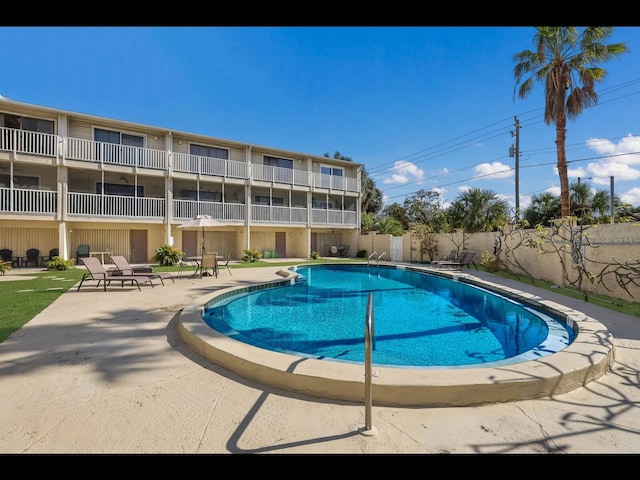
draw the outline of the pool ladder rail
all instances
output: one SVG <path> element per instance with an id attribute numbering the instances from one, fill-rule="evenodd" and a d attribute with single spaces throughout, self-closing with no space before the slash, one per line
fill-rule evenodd
<path id="1" fill-rule="evenodd" d="M 375 262 L 376 266 L 377 265 L 379 264 L 382 257 L 386 256 L 386 252 L 382 252 L 379 256 L 376 250 L 368 256 L 368 260 L 367 264 L 369 265 L 372 258 L 373 257 L 377 255 Z"/>

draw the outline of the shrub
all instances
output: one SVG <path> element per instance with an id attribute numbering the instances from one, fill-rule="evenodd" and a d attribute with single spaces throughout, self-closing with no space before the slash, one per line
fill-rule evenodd
<path id="1" fill-rule="evenodd" d="M 0 261 L 0 274 L 3 275 L 12 268 L 12 265 L 10 261 Z"/>
<path id="2" fill-rule="evenodd" d="M 366 249 L 362 249 L 357 251 L 356 256 L 358 258 L 365 258 L 367 255 L 368 251 Z"/>
<path id="3" fill-rule="evenodd" d="M 182 258 L 185 254 L 180 250 L 173 246 L 168 245 L 164 245 L 157 248 L 153 260 L 158 261 L 160 266 L 171 266 L 179 262 L 180 258 Z"/>
<path id="4" fill-rule="evenodd" d="M 491 255 L 488 251 L 483 251 L 481 257 L 481 264 L 483 265 L 487 272 L 496 272 L 500 270 L 502 266 L 500 258 L 496 256 Z"/>
<path id="5" fill-rule="evenodd" d="M 244 252 L 242 259 L 243 262 L 256 262 L 262 259 L 262 254 L 259 250 L 255 249 L 245 249 Z"/>
<path id="6" fill-rule="evenodd" d="M 312 251 L 310 254 L 310 259 L 314 259 L 314 260 L 319 258 L 320 257 L 320 253 L 316 251 Z"/>
<path id="7" fill-rule="evenodd" d="M 47 270 L 67 270 L 75 266 L 75 259 L 64 260 L 61 256 L 54 256 L 47 262 L 46 267 Z"/>

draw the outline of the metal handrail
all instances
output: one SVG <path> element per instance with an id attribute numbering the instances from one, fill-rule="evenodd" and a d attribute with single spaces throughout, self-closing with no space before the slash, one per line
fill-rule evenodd
<path id="1" fill-rule="evenodd" d="M 373 322 L 374 315 L 373 312 L 373 293 L 369 292 L 367 310 L 365 325 L 365 431 L 372 431 L 372 374 Z"/>
<path id="2" fill-rule="evenodd" d="M 386 252 L 384 252 L 377 257 L 377 262 L 375 263 L 379 264 L 380 259 L 386 255 Z"/>
<path id="3" fill-rule="evenodd" d="M 367 264 L 369 265 L 371 258 L 375 255 L 377 255 L 377 251 L 372 252 L 368 257 L 368 261 Z"/>

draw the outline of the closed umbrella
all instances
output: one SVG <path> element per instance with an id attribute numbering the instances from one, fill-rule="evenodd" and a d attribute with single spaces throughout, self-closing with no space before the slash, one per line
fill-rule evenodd
<path id="1" fill-rule="evenodd" d="M 215 219 L 208 215 L 197 215 L 196 217 L 180 225 L 176 228 L 191 229 L 202 229 L 202 252 L 204 255 L 205 251 L 204 234 L 206 228 L 215 228 L 225 226 L 225 224 Z"/>

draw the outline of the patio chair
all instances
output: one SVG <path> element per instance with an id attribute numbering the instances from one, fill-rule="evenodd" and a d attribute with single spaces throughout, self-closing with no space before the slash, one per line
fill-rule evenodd
<path id="1" fill-rule="evenodd" d="M 124 256 L 115 255 L 110 257 L 116 268 L 112 275 L 125 277 L 130 276 L 143 275 L 152 278 L 159 278 L 164 287 L 164 279 L 171 279 L 174 284 L 175 282 L 172 274 L 168 272 L 136 272 L 136 268 L 130 265 Z"/>
<path id="2" fill-rule="evenodd" d="M 38 267 L 40 264 L 40 253 L 39 249 L 33 248 L 31 248 L 26 251 L 26 255 L 24 265 L 26 267 L 30 266 L 30 264 L 35 267 Z"/>
<path id="3" fill-rule="evenodd" d="M 231 275 L 231 271 L 229 265 L 229 263 L 231 259 L 232 254 L 233 253 L 229 252 L 224 263 L 221 268 L 226 268 L 230 275 Z"/>
<path id="4" fill-rule="evenodd" d="M 199 264 L 196 260 L 191 260 L 183 256 L 182 258 L 181 256 L 178 263 L 179 267 L 178 277 L 181 277 L 184 271 L 189 271 L 193 277 L 196 275 L 199 268 Z"/>
<path id="5" fill-rule="evenodd" d="M 90 256 L 90 246 L 87 244 L 79 244 L 77 248 L 76 257 L 76 262 L 79 263 L 81 258 L 91 257 Z"/>
<path id="6" fill-rule="evenodd" d="M 0 249 L 0 260 L 4 262 L 7 262 L 11 264 L 11 267 L 20 267 L 19 262 L 20 262 L 18 258 L 13 256 L 13 251 L 9 249 Z"/>
<path id="7" fill-rule="evenodd" d="M 124 287 L 125 283 L 130 282 L 132 286 L 135 285 L 141 292 L 140 283 L 149 283 L 153 288 L 154 284 L 149 276 L 140 275 L 120 276 L 113 277 L 109 275 L 102 264 L 97 258 L 91 257 L 81 257 L 81 261 L 85 266 L 89 272 L 83 274 L 83 276 L 77 289 L 78 292 L 86 280 L 92 280 L 97 281 L 96 287 L 99 287 L 102 281 L 104 291 L 106 291 L 109 284 L 114 281 L 121 282 L 121 286 Z"/>
<path id="8" fill-rule="evenodd" d="M 201 270 L 201 276 L 213 276 L 218 277 L 217 254 L 215 253 L 206 253 L 202 255 Z M 207 273 L 209 268 L 211 269 L 211 274 Z"/>
<path id="9" fill-rule="evenodd" d="M 54 258 L 53 257 L 59 256 L 59 250 L 58 248 L 54 248 L 49 251 L 49 252 L 48 256 L 42 256 L 40 260 L 41 264 L 45 265 L 50 261 Z"/>

